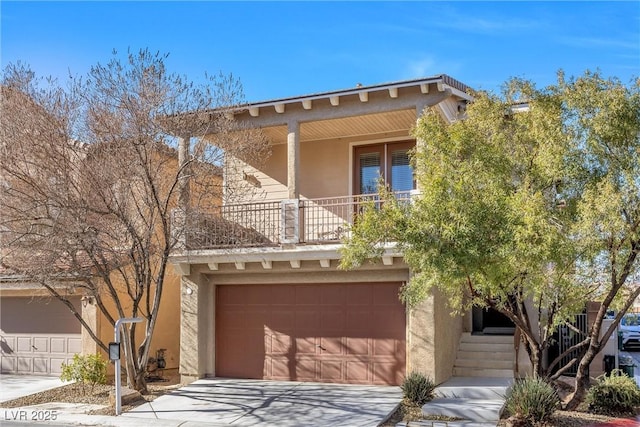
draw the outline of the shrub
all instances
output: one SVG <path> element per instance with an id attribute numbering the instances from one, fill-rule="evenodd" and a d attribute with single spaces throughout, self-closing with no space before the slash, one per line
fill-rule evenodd
<path id="1" fill-rule="evenodd" d="M 533 425 L 548 421 L 560 403 L 559 395 L 552 385 L 543 379 L 528 377 L 514 383 L 506 393 L 505 412 L 523 425 Z"/>
<path id="2" fill-rule="evenodd" d="M 640 406 L 640 391 L 634 379 L 627 376 L 620 370 L 613 370 L 610 376 L 603 376 L 599 377 L 596 384 L 591 387 L 588 391 L 586 400 L 592 411 L 602 414 L 612 414 L 612 415 L 633 413 L 635 407 Z"/>
<path id="3" fill-rule="evenodd" d="M 75 381 L 84 384 L 90 384 L 92 392 L 96 384 L 102 384 L 106 383 L 107 362 L 99 354 L 82 356 L 78 354 L 74 354 L 73 361 L 69 364 L 62 363 L 62 372 L 59 378 L 64 381 Z"/>
<path id="4" fill-rule="evenodd" d="M 433 398 L 433 392 L 436 386 L 432 380 L 424 375 L 416 372 L 411 372 L 404 380 L 401 386 L 405 398 L 413 404 L 421 406 Z"/>

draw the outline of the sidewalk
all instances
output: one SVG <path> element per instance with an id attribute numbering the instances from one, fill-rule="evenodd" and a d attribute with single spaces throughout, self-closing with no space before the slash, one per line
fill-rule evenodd
<path id="1" fill-rule="evenodd" d="M 0 408 L 0 425 L 4 422 L 18 422 L 59 425 L 130 427 L 140 427 L 142 421 L 138 418 L 129 417 L 124 414 L 120 416 L 92 415 L 86 415 L 85 412 L 102 406 L 96 405 L 81 405 L 69 403 L 51 403 L 17 408 Z M 145 419 L 143 424 L 161 427 L 195 427 L 216 426 L 216 424 L 181 420 L 153 419 Z M 227 424 L 218 424 L 219 427 Z"/>

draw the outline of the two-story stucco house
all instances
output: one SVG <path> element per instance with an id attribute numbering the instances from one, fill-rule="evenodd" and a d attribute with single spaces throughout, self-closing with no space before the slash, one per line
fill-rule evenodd
<path id="1" fill-rule="evenodd" d="M 228 188 L 246 188 L 232 202 L 189 216 L 182 248 L 173 253 L 172 262 L 181 276 L 181 332 L 180 371 L 184 382 L 207 376 L 370 384 L 399 384 L 409 371 L 422 371 L 439 382 L 455 375 L 474 375 L 469 369 L 487 368 L 478 375 L 513 376 L 513 336 L 471 335 L 471 331 L 509 333 L 491 314 L 479 310 L 464 316 L 452 317 L 443 297 L 436 293 L 410 312 L 398 299 L 398 290 L 412 273 L 392 244 L 387 247 L 381 260 L 350 272 L 338 269 L 340 243 L 363 200 L 375 198 L 376 180 L 381 176 L 394 191 L 409 195 L 416 190 L 408 152 L 417 143 L 410 131 L 425 108 L 435 106 L 448 121 L 458 120 L 471 98 L 465 85 L 445 75 L 248 104 L 232 111 L 236 121 L 245 127 L 261 129 L 270 141 L 272 154 L 262 165 L 243 163 L 243 159 L 226 159 L 237 166 L 225 178 Z M 179 140 L 183 159 L 188 157 L 189 137 Z M 482 350 L 491 355 L 486 366 L 470 360 L 483 360 Z M 497 353 L 507 353 L 503 361 Z"/>

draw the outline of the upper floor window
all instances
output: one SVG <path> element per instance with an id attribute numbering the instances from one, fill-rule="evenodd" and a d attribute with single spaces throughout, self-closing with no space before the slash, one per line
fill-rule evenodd
<path id="1" fill-rule="evenodd" d="M 360 146 L 355 147 L 354 152 L 355 165 L 354 170 L 354 194 L 368 194 L 377 193 L 378 178 L 382 178 L 391 191 L 408 191 L 416 188 L 412 169 L 410 165 L 408 152 L 415 146 L 415 142 L 395 142 L 374 145 Z"/>

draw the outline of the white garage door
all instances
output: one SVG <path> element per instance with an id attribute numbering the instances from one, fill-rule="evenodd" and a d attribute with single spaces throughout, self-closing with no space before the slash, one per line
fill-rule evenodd
<path id="1" fill-rule="evenodd" d="M 0 364 L 2 373 L 52 375 L 60 375 L 62 363 L 67 363 L 72 360 L 74 353 L 81 353 L 81 328 L 80 324 L 67 307 L 56 299 L 43 297 L 2 297 L 0 301 L 0 341 L 1 359 Z M 78 309 L 80 306 L 80 297 L 70 299 Z"/>

